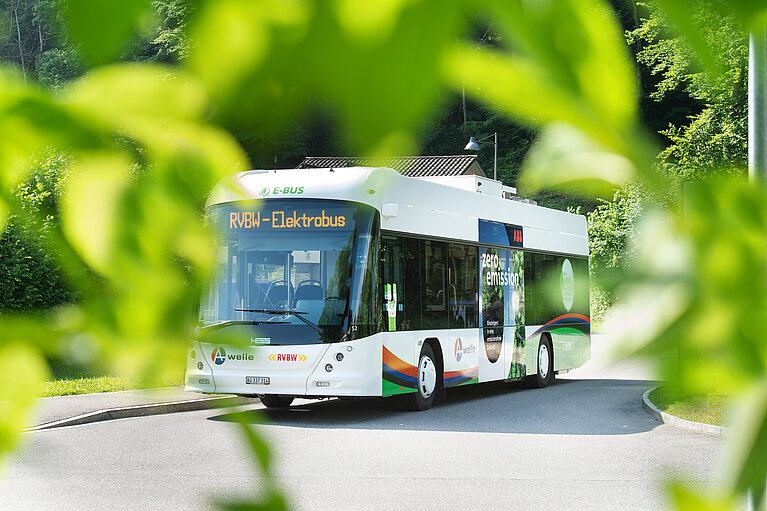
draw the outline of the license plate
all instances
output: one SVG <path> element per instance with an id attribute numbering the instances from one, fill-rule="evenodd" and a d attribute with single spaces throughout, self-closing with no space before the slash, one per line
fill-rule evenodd
<path id="1" fill-rule="evenodd" d="M 262 376 L 245 376 L 245 384 L 264 385 L 270 385 L 270 378 Z"/>

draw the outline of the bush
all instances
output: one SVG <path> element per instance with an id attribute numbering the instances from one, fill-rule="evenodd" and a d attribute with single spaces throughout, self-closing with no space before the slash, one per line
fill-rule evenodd
<path id="1" fill-rule="evenodd" d="M 50 238 L 51 231 L 60 227 L 59 204 L 70 159 L 61 153 L 47 152 L 33 162 L 33 170 L 28 180 L 14 189 L 12 195 L 21 207 L 20 213 L 10 216 L 0 238 L 0 312 L 41 310 L 75 300 L 76 295 L 67 284 L 57 260 L 56 253 Z"/>

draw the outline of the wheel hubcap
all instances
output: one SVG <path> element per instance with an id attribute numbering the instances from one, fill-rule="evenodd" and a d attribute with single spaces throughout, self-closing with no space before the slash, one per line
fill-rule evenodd
<path id="1" fill-rule="evenodd" d="M 419 391 L 424 398 L 429 398 L 434 391 L 436 386 L 437 376 L 436 368 L 434 362 L 427 356 L 423 356 L 419 365 Z"/>
<path id="2" fill-rule="evenodd" d="M 545 379 L 548 375 L 549 367 L 549 359 L 550 361 L 549 353 L 547 345 L 542 343 L 539 347 L 538 360 L 538 368 L 540 376 Z"/>

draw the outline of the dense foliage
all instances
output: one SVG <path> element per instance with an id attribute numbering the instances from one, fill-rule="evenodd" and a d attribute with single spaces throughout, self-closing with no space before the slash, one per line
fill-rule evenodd
<path id="1" fill-rule="evenodd" d="M 701 0 L 693 3 L 691 21 L 712 51 L 719 73 L 715 75 L 702 70 L 700 63 L 685 36 L 678 36 L 657 2 L 638 3 L 640 15 L 635 29 L 627 31 L 627 40 L 634 49 L 639 72 L 645 83 L 643 109 L 646 115 L 654 115 L 659 107 L 666 111 L 666 125 L 659 124 L 664 117 L 645 118 L 646 124 L 655 127 L 663 145 L 655 163 L 659 170 L 672 180 L 670 188 L 649 193 L 634 186 L 619 190 L 612 201 L 603 204 L 589 214 L 589 227 L 592 277 L 595 283 L 592 313 L 598 321 L 615 301 L 616 273 L 626 273 L 635 261 L 634 252 L 637 245 L 634 233 L 641 216 L 642 204 L 665 205 L 681 213 L 683 205 L 682 190 L 686 184 L 732 176 L 744 176 L 747 158 L 747 74 L 748 42 L 742 24 L 731 11 L 728 3 L 717 0 Z M 679 109 L 687 114 L 679 117 Z"/>
<path id="2" fill-rule="evenodd" d="M 730 173 L 744 174 L 747 155 L 747 84 L 748 40 L 742 24 L 732 13 L 727 2 L 719 0 L 701 0 L 696 2 L 692 22 L 711 49 L 720 73 L 717 77 L 703 72 L 684 37 L 670 37 L 671 29 L 656 3 L 642 4 L 647 10 L 647 17 L 643 18 L 639 27 L 628 34 L 629 41 L 641 47 L 636 56 L 639 64 L 660 78 L 649 96 L 660 103 L 671 94 L 681 92 L 701 105 L 701 110 L 681 123 L 672 124 L 660 132 L 669 139 L 668 145 L 660 154 L 660 164 L 663 170 L 680 181 L 696 181 Z"/>

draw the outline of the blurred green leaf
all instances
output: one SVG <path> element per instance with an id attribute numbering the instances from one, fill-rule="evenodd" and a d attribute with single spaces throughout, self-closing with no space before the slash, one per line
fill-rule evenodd
<path id="1" fill-rule="evenodd" d="M 570 125 L 562 123 L 551 123 L 543 130 L 538 141 L 531 149 L 526 159 L 524 171 L 518 186 L 529 195 L 542 189 L 557 186 L 570 191 L 593 196 L 611 196 L 617 186 L 625 183 L 636 175 L 636 169 L 632 161 L 627 157 L 600 146 Z"/>
<path id="2" fill-rule="evenodd" d="M 41 384 L 48 376 L 47 366 L 40 352 L 21 340 L 17 340 L 13 342 L 0 344 L 0 374 L 4 375 L 0 383 L 0 458 L 16 446 L 19 438 L 19 431 L 30 424 L 30 416 L 35 400 L 39 396 Z"/>
<path id="3" fill-rule="evenodd" d="M 25 178 L 32 160 L 32 155 L 50 146 L 67 147 L 73 149 L 92 149 L 100 147 L 105 143 L 104 135 L 85 121 L 55 102 L 53 99 L 32 87 L 27 87 L 15 76 L 9 73 L 0 71 L 0 131 L 4 134 L 0 141 L 0 181 L 4 186 L 4 192 L 15 186 Z"/>
<path id="4" fill-rule="evenodd" d="M 403 8 L 408 4 L 412 4 L 414 0 L 382 0 L 375 2 L 371 2 L 364 0 L 336 0 L 339 22 L 346 32 L 354 36 L 361 44 L 372 43 L 387 38 L 391 33 Z"/>
<path id="5" fill-rule="evenodd" d="M 141 64 L 118 64 L 99 68 L 71 84 L 64 93 L 65 101 L 76 108 L 113 125 L 130 124 L 151 118 L 158 122 L 166 122 L 170 119 L 193 121 L 199 120 L 207 113 L 208 103 L 207 93 L 200 82 L 182 71 L 157 65 Z"/>
<path id="6" fill-rule="evenodd" d="M 740 397 L 737 403 L 736 414 L 738 418 L 738 426 L 737 435 L 730 436 L 728 453 L 732 488 L 738 492 L 744 492 L 751 489 L 764 493 L 767 471 L 767 383 L 763 383 Z"/>
<path id="7" fill-rule="evenodd" d="M 504 34 L 504 49 L 486 49 L 459 45 L 444 62 L 444 74 L 456 89 L 466 84 L 468 92 L 492 107 L 531 124 L 547 126 L 541 143 L 534 148 L 527 162 L 529 176 L 523 177 L 523 183 L 532 190 L 558 185 L 603 195 L 612 194 L 615 186 L 637 175 L 653 186 L 659 186 L 657 174 L 650 171 L 652 147 L 647 136 L 638 128 L 636 99 L 637 81 L 618 23 L 609 9 L 595 1 L 558 0 L 547 2 L 514 1 L 490 3 L 490 13 L 500 20 L 499 30 Z"/>
<path id="8" fill-rule="evenodd" d="M 219 503 L 219 507 L 227 511 L 286 511 L 289 507 L 284 497 L 277 494 L 269 494 L 264 501 L 256 502 L 224 503 Z"/>
<path id="9" fill-rule="evenodd" d="M 271 478 L 263 478 L 264 484 L 260 496 L 251 500 L 238 502 L 219 502 L 218 507 L 228 511 L 283 511 L 289 508 L 285 499 L 274 485 Z M 272 454 L 269 446 L 252 424 L 245 419 L 246 415 L 238 415 L 238 422 L 246 439 L 254 459 L 258 461 L 258 467 L 262 473 L 268 476 L 272 469 Z M 246 417 L 253 417 L 249 413 Z"/>
<path id="10" fill-rule="evenodd" d="M 125 43 L 126 39 L 137 25 L 139 21 L 148 11 L 150 4 L 150 0 L 127 0 L 111 1 L 89 0 L 66 0 L 64 4 L 66 17 L 72 39 L 80 48 L 86 59 L 93 65 L 99 65 L 107 63 L 113 59 Z"/>
<path id="11" fill-rule="evenodd" d="M 614 150 L 625 150 L 627 140 L 621 140 L 627 130 L 633 130 L 636 122 L 636 79 L 619 26 L 611 11 L 594 1 L 556 0 L 549 2 L 525 2 L 513 0 L 490 3 L 491 11 L 501 22 L 500 28 L 509 39 L 503 52 L 461 46 L 448 61 L 446 71 L 449 79 L 458 87 L 465 81 L 470 90 L 493 106 L 537 124 L 555 121 L 567 121 Z"/>
<path id="12" fill-rule="evenodd" d="M 67 199 L 63 205 L 63 219 L 64 231 L 85 260 L 96 270 L 108 274 L 110 257 L 116 248 L 114 236 L 119 224 L 119 199 L 128 177 L 129 162 L 123 155 L 110 153 L 104 153 L 79 160 L 74 167 L 69 182 L 69 191 Z"/>
<path id="13" fill-rule="evenodd" d="M 711 500 L 700 496 L 697 491 L 694 491 L 678 483 L 675 483 L 670 486 L 671 493 L 676 509 L 683 511 L 731 511 L 739 508 L 729 499 L 717 499 Z"/>
<path id="14" fill-rule="evenodd" d="M 271 451 L 268 445 L 258 433 L 256 433 L 251 425 L 242 422 L 240 425 L 252 452 L 259 463 L 260 469 L 265 473 L 269 473 L 271 470 Z"/>
<path id="15" fill-rule="evenodd" d="M 407 2 L 386 2 L 374 8 L 364 3 L 370 34 L 364 36 L 358 23 L 352 23 L 350 17 L 364 7 L 362 2 L 300 2 L 287 8 L 284 2 L 269 0 L 246 2 L 238 0 L 218 0 L 204 3 L 191 29 L 197 48 L 189 58 L 190 68 L 202 77 L 212 94 L 222 121 L 247 126 L 257 117 L 263 130 L 275 130 L 308 105 L 321 104 L 325 110 L 334 111 L 348 136 L 349 150 L 369 154 L 392 153 L 408 154 L 414 147 L 413 129 L 428 114 L 436 99 L 435 94 L 440 81 L 440 61 L 461 28 L 459 16 L 462 6 L 459 0 Z"/>

